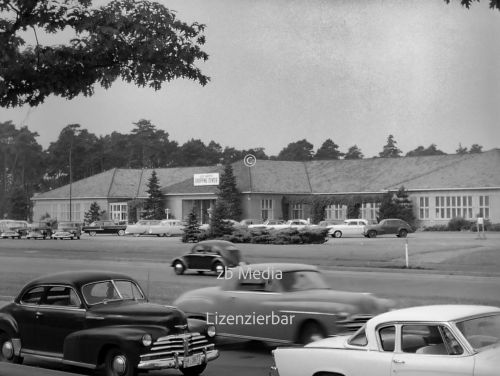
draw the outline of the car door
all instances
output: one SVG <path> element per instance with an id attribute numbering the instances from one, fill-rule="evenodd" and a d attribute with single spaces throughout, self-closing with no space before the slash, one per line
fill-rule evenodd
<path id="1" fill-rule="evenodd" d="M 381 223 L 381 229 L 380 233 L 383 234 L 391 234 L 396 233 L 398 224 L 398 222 L 393 220 L 386 220 Z"/>
<path id="2" fill-rule="evenodd" d="M 38 344 L 37 321 L 36 312 L 38 311 L 40 299 L 41 299 L 45 292 L 45 286 L 35 286 L 26 291 L 21 297 L 19 302 L 16 306 L 13 316 L 18 324 L 19 335 L 23 349 L 33 350 L 37 348 Z"/>
<path id="3" fill-rule="evenodd" d="M 206 264 L 207 254 L 205 247 L 201 245 L 197 245 L 192 249 L 190 253 L 184 256 L 184 260 L 186 261 L 188 268 L 189 269 L 203 269 L 203 266 Z"/>

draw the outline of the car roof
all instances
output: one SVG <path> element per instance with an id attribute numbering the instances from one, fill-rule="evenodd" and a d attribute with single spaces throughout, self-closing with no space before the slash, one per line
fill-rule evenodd
<path id="1" fill-rule="evenodd" d="M 317 267 L 312 265 L 295 263 L 261 263 L 257 264 L 251 264 L 241 267 L 244 268 L 250 268 L 253 270 L 263 271 L 266 270 L 273 269 L 276 271 L 286 272 L 301 271 L 318 271 Z"/>
<path id="2" fill-rule="evenodd" d="M 400 321 L 409 322 L 447 322 L 460 320 L 484 314 L 495 313 L 500 313 L 500 307 L 477 305 L 460 305 L 450 304 L 448 305 L 436 305 L 420 306 L 395 310 L 380 314 L 369 320 L 369 325 L 374 326 L 388 322 L 396 322 Z"/>
<path id="3" fill-rule="evenodd" d="M 206 241 L 201 241 L 197 243 L 193 246 L 193 248 L 199 245 L 208 246 L 217 246 L 223 248 L 230 246 L 235 247 L 235 244 L 229 241 L 223 240 L 204 240 Z"/>
<path id="4" fill-rule="evenodd" d="M 46 275 L 33 280 L 26 285 L 26 287 L 41 284 L 60 284 L 71 285 L 77 287 L 93 282 L 112 279 L 121 279 L 132 280 L 134 279 L 125 274 L 108 271 L 103 271 L 85 270 L 83 271 L 74 271 L 62 272 Z"/>

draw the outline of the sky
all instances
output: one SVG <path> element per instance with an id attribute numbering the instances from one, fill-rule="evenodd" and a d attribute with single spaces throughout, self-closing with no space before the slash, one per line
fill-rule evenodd
<path id="1" fill-rule="evenodd" d="M 212 139 L 222 145 L 245 149 L 263 147 L 268 155 L 276 155 L 289 143 L 306 139 L 317 149 L 330 137 L 343 152 L 356 143 L 366 157 L 378 155 L 390 134 L 394 135 L 398 147 L 405 153 L 421 145 L 426 147 L 433 143 L 446 153 L 454 153 L 460 143 L 465 147 L 478 142 L 486 150 L 500 146 L 500 12 L 489 9 L 485 0 L 467 10 L 455 0 L 450 4 L 438 0 L 162 0 L 182 21 L 205 23 L 207 42 L 204 49 L 209 55 L 209 60 L 197 64 L 212 80 L 204 87 L 192 81 L 180 80 L 165 84 L 160 92 L 117 81 L 108 91 L 97 86 L 94 96 L 68 100 L 53 96 L 37 107 L 0 108 L 0 122 L 11 120 L 18 127 L 23 125 L 39 133 L 38 141 L 45 148 L 56 139 L 64 126 L 76 123 L 99 136 L 114 132 L 129 133 L 139 119 L 146 119 L 169 133 L 171 139 L 181 144 L 192 138 L 199 139 L 208 144 Z"/>

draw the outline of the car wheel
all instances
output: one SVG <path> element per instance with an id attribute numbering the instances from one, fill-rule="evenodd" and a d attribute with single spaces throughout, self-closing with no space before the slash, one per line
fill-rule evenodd
<path id="1" fill-rule="evenodd" d="M 119 235 L 117 236 L 124 236 L 125 234 L 125 230 L 121 229 L 122 230 L 118 230 L 117 234 Z"/>
<path id="2" fill-rule="evenodd" d="M 337 231 L 334 232 L 333 235 L 334 238 L 341 238 L 342 236 L 342 232 L 337 230 Z"/>
<path id="3" fill-rule="evenodd" d="M 4 333 L 0 333 L 0 362 L 6 362 L 10 363 L 21 364 L 24 358 L 15 355 L 14 350 L 14 346 L 12 340 L 8 335 Z"/>
<path id="4" fill-rule="evenodd" d="M 371 238 L 375 238 L 377 235 L 376 231 L 372 230 L 371 229 L 368 233 L 368 237 Z"/>
<path id="5" fill-rule="evenodd" d="M 322 327 L 317 323 L 313 321 L 306 322 L 301 328 L 299 335 L 299 343 L 304 344 L 304 345 L 324 338 L 326 337 L 325 333 Z"/>
<path id="6" fill-rule="evenodd" d="M 128 357 L 125 353 L 117 348 L 111 348 L 106 355 L 104 367 L 104 374 L 107 376 L 133 376 L 136 374 L 135 370 Z"/>
<path id="7" fill-rule="evenodd" d="M 407 230 L 403 229 L 401 229 L 398 234 L 398 237 L 405 238 L 407 236 L 408 232 Z"/>
<path id="8" fill-rule="evenodd" d="M 187 368 L 180 367 L 181 372 L 186 376 L 197 376 L 201 374 L 205 369 L 207 365 L 205 364 Z"/>
<path id="9" fill-rule="evenodd" d="M 89 234 L 91 236 L 96 236 L 96 231 L 90 231 Z"/>
<path id="10" fill-rule="evenodd" d="M 217 273 L 219 275 L 223 276 L 225 273 L 224 266 L 223 264 L 219 262 L 215 262 L 213 265 L 213 271 Z"/>
<path id="11" fill-rule="evenodd" d="M 173 266 L 174 270 L 177 275 L 180 275 L 184 273 L 185 269 L 184 265 L 179 261 L 176 261 Z"/>

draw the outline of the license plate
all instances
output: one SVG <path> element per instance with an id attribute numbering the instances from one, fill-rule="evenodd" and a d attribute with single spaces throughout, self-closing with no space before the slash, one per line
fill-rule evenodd
<path id="1" fill-rule="evenodd" d="M 184 358 L 183 365 L 183 367 L 186 368 L 195 366 L 199 365 L 203 363 L 203 354 L 195 354 Z"/>

